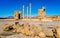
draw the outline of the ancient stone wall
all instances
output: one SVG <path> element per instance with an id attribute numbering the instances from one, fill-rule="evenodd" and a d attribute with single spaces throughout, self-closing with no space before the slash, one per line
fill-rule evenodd
<path id="1" fill-rule="evenodd" d="M 18 11 L 17 10 L 14 14 L 14 19 L 17 20 L 22 18 L 22 13 Z"/>
<path id="2" fill-rule="evenodd" d="M 38 18 L 41 18 L 42 19 L 46 17 L 45 8 L 44 7 L 41 9 L 39 9 L 38 14 Z"/>

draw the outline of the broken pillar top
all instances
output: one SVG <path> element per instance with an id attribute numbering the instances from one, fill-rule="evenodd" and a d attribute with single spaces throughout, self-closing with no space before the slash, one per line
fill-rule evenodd
<path id="1" fill-rule="evenodd" d="M 45 11 L 45 7 L 42 7 L 42 10 Z"/>

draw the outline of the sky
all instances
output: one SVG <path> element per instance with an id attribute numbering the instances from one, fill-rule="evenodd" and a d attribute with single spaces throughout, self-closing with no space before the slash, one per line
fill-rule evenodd
<path id="1" fill-rule="evenodd" d="M 44 5 L 46 8 L 46 15 L 49 16 L 60 15 L 60 0 L 0 0 L 0 17 L 3 17 L 14 16 L 15 11 L 22 11 L 22 6 L 23 4 L 25 8 L 23 9 L 25 9 L 24 14 L 26 17 L 26 9 L 27 5 L 29 10 L 30 9 L 29 6 L 30 2 L 32 5 L 32 16 L 38 16 L 38 9 L 41 9 Z M 30 12 L 29 11 L 29 13 L 30 13 Z M 29 14 L 28 13 L 28 15 L 29 15 Z"/>

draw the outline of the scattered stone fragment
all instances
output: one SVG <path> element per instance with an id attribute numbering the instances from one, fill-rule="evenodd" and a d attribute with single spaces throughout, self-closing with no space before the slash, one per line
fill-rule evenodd
<path id="1" fill-rule="evenodd" d="M 60 27 L 56 27 L 55 32 L 55 36 L 58 38 L 60 38 Z"/>
<path id="2" fill-rule="evenodd" d="M 10 29 L 8 27 L 10 26 L 6 25 L 2 27 L 3 30 L 8 31 Z"/>
<path id="3" fill-rule="evenodd" d="M 50 29 L 46 29 L 45 31 L 44 29 L 44 34 L 45 32 L 46 36 L 51 37 L 49 36 L 53 36 L 53 31 Z"/>
<path id="4" fill-rule="evenodd" d="M 46 38 L 46 35 L 42 32 L 39 33 L 40 38 Z"/>
<path id="5" fill-rule="evenodd" d="M 46 38 L 46 36 L 44 32 L 43 32 L 41 27 L 37 27 L 39 26 L 32 24 L 31 26 L 29 23 L 21 24 L 21 25 L 17 22 L 14 23 L 16 24 L 12 24 L 7 26 L 2 27 L 5 28 L 3 30 L 7 31 L 8 29 L 8 31 L 12 30 L 12 32 L 19 33 L 21 33 L 27 36 L 33 37 L 37 36 L 41 38 Z"/>

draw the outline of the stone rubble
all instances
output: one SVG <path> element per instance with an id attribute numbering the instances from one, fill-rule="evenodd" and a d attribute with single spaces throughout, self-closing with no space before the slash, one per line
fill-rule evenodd
<path id="1" fill-rule="evenodd" d="M 60 32 L 59 34 L 60 30 L 60 27 L 56 27 L 54 30 L 56 31 L 54 32 L 53 33 L 53 29 L 41 29 L 43 28 L 36 26 L 38 25 L 31 24 L 31 25 L 28 23 L 23 24 L 19 24 L 19 22 L 15 22 L 17 23 L 9 25 L 5 25 L 1 28 L 5 31 L 12 31 L 13 33 L 17 33 L 17 34 L 16 36 L 18 35 L 18 36 L 19 38 L 21 37 L 19 36 L 18 33 L 21 34 L 22 34 L 31 38 L 35 38 L 33 37 L 37 38 L 34 36 L 37 36 L 39 38 L 44 38 L 51 37 L 55 37 L 60 38 Z M 9 36 L 6 38 L 8 38 L 8 37 L 13 38 L 15 35 L 10 36 L 12 37 Z M 24 38 L 24 36 L 22 37 Z M 17 37 L 14 37 L 16 38 L 17 38 Z"/>

